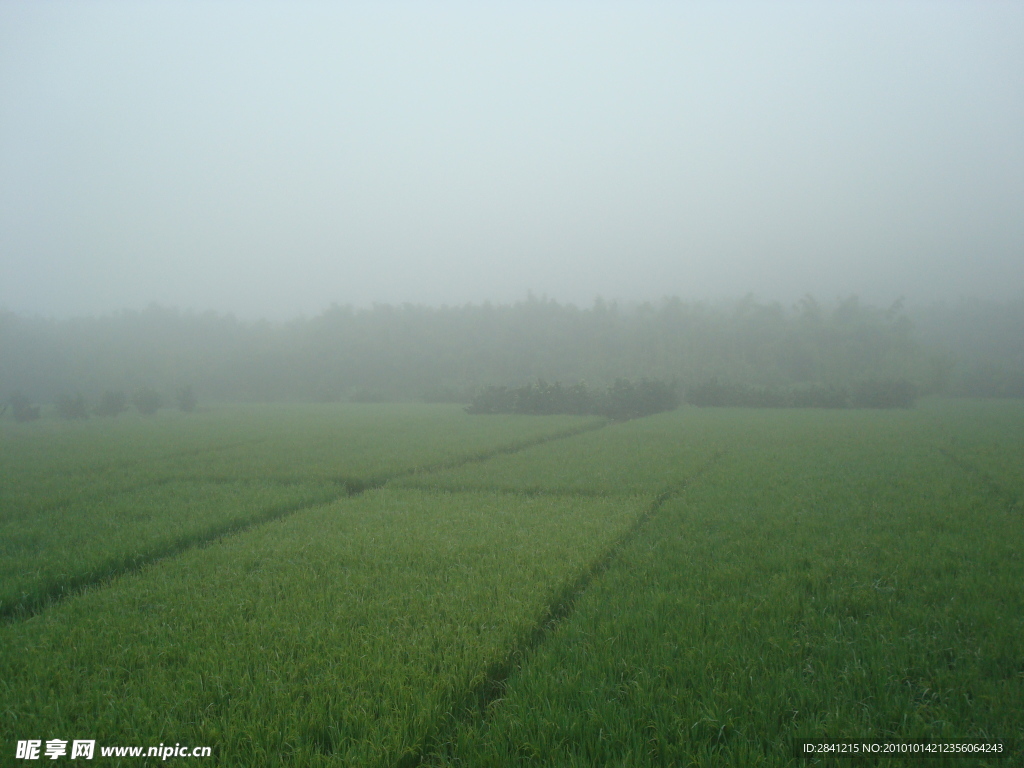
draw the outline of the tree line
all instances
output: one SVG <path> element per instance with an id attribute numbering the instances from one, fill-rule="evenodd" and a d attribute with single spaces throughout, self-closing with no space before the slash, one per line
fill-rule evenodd
<path id="1" fill-rule="evenodd" d="M 75 413 L 99 413 L 109 392 L 136 406 L 139 391 L 152 390 L 169 406 L 185 387 L 206 401 L 259 401 L 420 400 L 468 403 L 491 388 L 514 389 L 541 382 L 559 382 L 565 389 L 584 384 L 591 393 L 605 392 L 619 380 L 673 383 L 678 393 L 693 393 L 714 383 L 750 398 L 788 392 L 792 398 L 839 398 L 841 390 L 850 403 L 868 382 L 906 382 L 915 392 L 1024 397 L 1024 302 L 930 308 L 911 317 L 900 302 L 884 308 L 868 305 L 852 297 L 825 304 L 809 296 L 791 306 L 748 298 L 715 304 L 670 298 L 654 303 L 623 305 L 599 300 L 584 308 L 535 297 L 514 304 L 441 307 L 378 305 L 363 309 L 335 305 L 316 316 L 282 323 L 244 322 L 229 315 L 184 312 L 157 306 L 100 317 L 57 321 L 0 311 L 0 399 L 19 392 L 33 407 L 40 404 Z"/>

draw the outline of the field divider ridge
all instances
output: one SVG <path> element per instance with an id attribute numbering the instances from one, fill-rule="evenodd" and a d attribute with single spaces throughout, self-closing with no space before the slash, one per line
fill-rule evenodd
<path id="1" fill-rule="evenodd" d="M 455 698 L 450 719 L 457 722 L 475 716 L 486 717 L 491 705 L 502 698 L 507 681 L 514 672 L 523 665 L 531 654 L 567 620 L 571 617 L 579 600 L 591 584 L 613 564 L 620 554 L 669 501 L 681 495 L 687 487 L 702 476 L 723 458 L 727 451 L 720 448 L 691 475 L 664 488 L 640 515 L 587 566 L 558 592 L 554 600 L 545 607 L 532 627 L 526 630 L 501 658 L 489 664 L 480 682 Z M 419 768 L 433 747 L 441 743 L 440 734 L 445 730 L 442 723 L 437 723 L 422 737 L 419 747 L 407 753 L 396 764 L 396 768 Z"/>
<path id="2" fill-rule="evenodd" d="M 612 422 L 605 420 L 501 446 L 454 459 L 374 477 L 363 481 L 352 478 L 342 478 L 322 480 L 341 488 L 340 492 L 328 493 L 313 502 L 305 501 L 297 504 L 273 506 L 252 517 L 234 520 L 177 540 L 140 555 L 113 559 L 106 564 L 88 572 L 49 584 L 27 599 L 0 602 L 0 624 L 25 620 L 88 589 L 102 586 L 119 577 L 130 574 L 159 561 L 177 556 L 191 549 L 205 546 L 227 537 L 239 534 L 267 523 L 310 509 L 329 504 L 383 487 L 392 480 L 413 475 L 428 474 L 484 461 L 496 456 L 513 454 L 529 448 L 603 428 Z M 159 480 L 159 484 L 171 483 L 171 478 Z M 240 478 L 239 483 L 250 482 Z"/>

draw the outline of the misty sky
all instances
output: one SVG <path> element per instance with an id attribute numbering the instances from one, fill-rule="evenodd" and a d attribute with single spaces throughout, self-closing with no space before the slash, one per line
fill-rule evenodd
<path id="1" fill-rule="evenodd" d="M 854 293 L 869 301 L 1018 297 L 1024 290 L 1024 5 L 1018 2 L 676 3 L 457 3 L 25 2 L 0 3 L 0 308 L 63 317 L 159 304 L 281 319 L 339 304 L 511 302 L 532 294 L 588 306 L 597 296 L 620 301 L 744 296 L 791 301 L 808 291 L 825 300 Z"/>

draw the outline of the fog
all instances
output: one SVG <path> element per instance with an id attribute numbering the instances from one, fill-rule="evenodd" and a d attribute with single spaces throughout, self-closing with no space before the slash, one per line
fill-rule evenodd
<path id="1" fill-rule="evenodd" d="M 0 309 L 59 318 L 159 305 L 281 320 L 341 305 L 508 303 L 532 294 L 587 306 L 598 296 L 626 302 L 673 295 L 702 300 L 746 295 L 789 303 L 808 293 L 828 300 L 852 294 L 873 302 L 1019 298 L 1024 264 L 1024 7 L 1017 3 L 557 3 L 477 4 L 29 3 L 10 0 L 0 5 Z"/>

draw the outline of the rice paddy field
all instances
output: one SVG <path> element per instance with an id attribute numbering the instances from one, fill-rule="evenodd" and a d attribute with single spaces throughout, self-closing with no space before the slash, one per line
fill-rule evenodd
<path id="1" fill-rule="evenodd" d="M 95 740 L 97 763 L 135 765 L 146 758 L 101 755 L 102 746 L 209 745 L 210 757 L 170 757 L 170 763 L 236 766 L 572 766 L 1023 765 L 1024 733 L 1024 403 L 928 400 L 907 411 L 683 409 L 625 423 L 574 417 L 474 416 L 444 405 L 223 406 L 192 414 L 0 425 L 0 765 L 23 765 L 18 742 L 54 740 Z M 1001 743 L 1002 754 L 941 758 L 796 756 L 800 739 Z"/>

